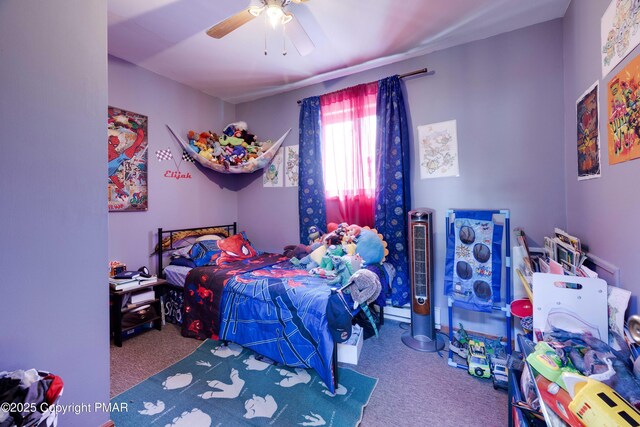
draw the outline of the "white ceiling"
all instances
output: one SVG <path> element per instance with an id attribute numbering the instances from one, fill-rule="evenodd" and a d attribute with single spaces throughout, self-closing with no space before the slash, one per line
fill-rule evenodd
<path id="1" fill-rule="evenodd" d="M 232 103 L 244 102 L 346 75 L 535 24 L 563 16 L 571 0 L 310 0 L 302 4 L 291 3 L 288 7 L 316 45 L 308 56 L 300 56 L 291 43 L 286 41 L 287 56 L 282 55 L 284 37 L 281 28 L 278 32 L 266 26 L 263 19 L 257 18 L 218 40 L 205 35 L 205 30 L 250 5 L 261 4 L 258 0 L 108 0 L 108 50 L 110 54 L 138 65 L 156 73 Z M 268 54 L 264 56 L 265 34 Z"/>

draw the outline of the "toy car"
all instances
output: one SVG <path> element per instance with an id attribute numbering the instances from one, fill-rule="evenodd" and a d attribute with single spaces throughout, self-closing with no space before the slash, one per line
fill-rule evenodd
<path id="1" fill-rule="evenodd" d="M 507 366 L 507 360 L 502 358 L 492 357 L 491 360 L 491 370 L 494 390 L 495 389 L 501 388 L 506 389 L 508 388 L 508 379 L 507 375 L 508 371 Z"/>
<path id="2" fill-rule="evenodd" d="M 462 324 L 463 323 L 459 323 L 459 329 L 453 334 L 453 339 L 450 343 L 450 349 L 460 357 L 466 359 L 468 355 L 468 345 L 469 337 Z"/>
<path id="3" fill-rule="evenodd" d="M 490 378 L 491 372 L 484 343 L 480 341 L 471 339 L 468 344 L 468 349 L 469 353 L 467 358 L 468 364 L 468 373 L 474 376 L 484 378 Z"/>

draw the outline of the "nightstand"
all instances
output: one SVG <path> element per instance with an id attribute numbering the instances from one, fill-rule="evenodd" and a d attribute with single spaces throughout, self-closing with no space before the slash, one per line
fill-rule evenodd
<path id="1" fill-rule="evenodd" d="M 132 289 L 123 290 L 117 291 L 110 288 L 110 316 L 111 332 L 114 338 L 114 344 L 121 348 L 123 339 L 135 335 L 139 332 L 147 329 L 148 324 L 158 330 L 162 330 L 162 305 L 160 297 L 161 288 L 168 282 L 162 279 L 151 282 L 142 284 Z M 131 303 L 123 304 L 123 301 L 131 300 L 135 295 L 150 290 L 155 293 L 153 299 L 137 303 Z"/>

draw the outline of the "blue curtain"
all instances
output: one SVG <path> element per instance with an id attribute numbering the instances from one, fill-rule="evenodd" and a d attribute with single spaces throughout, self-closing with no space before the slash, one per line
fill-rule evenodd
<path id="1" fill-rule="evenodd" d="M 308 231 L 310 226 L 315 225 L 322 231 L 326 231 L 326 216 L 321 147 L 321 138 L 322 130 L 321 126 L 320 97 L 311 97 L 302 100 L 299 119 L 299 193 L 298 197 L 299 209 L 300 242 L 308 245 Z"/>
<path id="2" fill-rule="evenodd" d="M 410 163 L 409 152 L 410 146 L 408 125 L 402 89 L 399 77 L 395 75 L 378 81 L 377 112 L 376 169 L 376 193 L 375 226 L 385 239 L 388 245 L 389 255 L 387 259 L 396 269 L 396 274 L 392 284 L 392 306 L 402 306 L 410 301 L 407 230 L 407 214 L 411 207 L 410 184 Z"/>

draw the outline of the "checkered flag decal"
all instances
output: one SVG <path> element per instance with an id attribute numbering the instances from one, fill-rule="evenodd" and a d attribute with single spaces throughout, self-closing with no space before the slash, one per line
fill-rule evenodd
<path id="1" fill-rule="evenodd" d="M 182 159 L 182 160 L 187 162 L 194 163 L 195 161 L 195 159 L 185 150 L 183 150 Z"/>
<path id="2" fill-rule="evenodd" d="M 164 150 L 158 150 L 157 149 L 156 154 L 158 161 L 168 160 L 173 159 L 173 156 L 171 151 L 170 148 L 168 148 Z"/>

